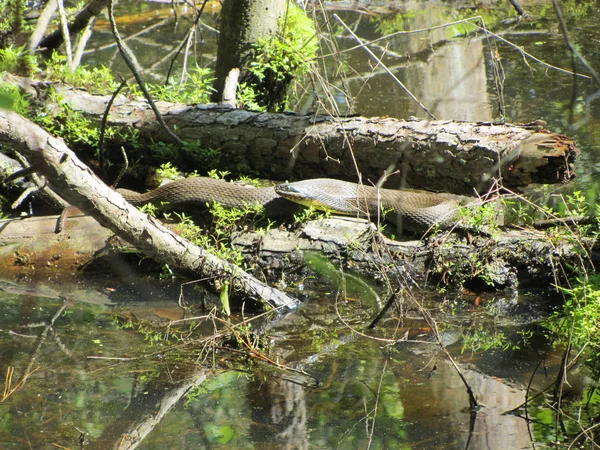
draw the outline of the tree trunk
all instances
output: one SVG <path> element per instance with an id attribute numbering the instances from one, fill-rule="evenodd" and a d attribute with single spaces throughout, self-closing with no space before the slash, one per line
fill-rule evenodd
<path id="1" fill-rule="evenodd" d="M 216 103 L 221 101 L 226 78 L 230 71 L 235 68 L 242 69 L 242 80 L 244 76 L 244 65 L 248 63 L 251 56 L 251 45 L 259 40 L 275 35 L 277 31 L 279 18 L 284 15 L 287 5 L 287 0 L 224 0 L 221 14 L 220 39 L 219 37 L 215 74 L 216 78 L 213 86 L 215 90 L 212 98 Z"/>
<path id="2" fill-rule="evenodd" d="M 229 170 L 233 175 L 253 173 L 260 177 L 280 180 L 331 177 L 356 182 L 360 176 L 364 183 L 375 183 L 392 165 L 402 173 L 391 176 L 384 186 L 390 188 L 402 187 L 407 183 L 414 188 L 444 191 L 472 195 L 474 189 L 484 193 L 498 177 L 505 187 L 515 190 L 532 183 L 554 183 L 568 181 L 573 175 L 573 162 L 578 152 L 574 141 L 565 136 L 550 132 L 537 123 L 522 125 L 414 120 L 407 121 L 390 118 L 368 118 L 360 117 L 341 119 L 319 116 L 260 113 L 210 105 L 189 106 L 159 102 L 158 106 L 169 126 L 176 130 L 181 139 L 188 142 L 200 141 L 203 148 L 219 149 L 218 158 L 211 167 L 206 167 L 206 161 L 189 152 L 170 161 L 176 165 L 187 164 L 189 170 L 207 171 L 211 169 Z M 93 95 L 62 85 L 52 85 L 15 77 L 6 77 L 6 81 L 18 84 L 41 105 L 48 99 L 48 89 L 51 85 L 65 104 L 99 123 L 110 97 Z M 171 141 L 146 103 L 119 96 L 112 107 L 108 125 L 139 130 L 140 138 L 146 142 Z M 119 141 L 113 143 L 115 148 L 128 144 Z M 148 155 L 147 162 L 152 162 L 152 155 Z"/>
<path id="3" fill-rule="evenodd" d="M 234 288 L 230 292 L 241 291 L 247 297 L 260 299 L 275 306 L 295 306 L 297 301 L 283 293 L 264 284 L 239 268 L 218 258 L 168 230 L 153 218 L 146 215 L 125 201 L 122 196 L 101 182 L 75 155 L 62 141 L 49 135 L 38 126 L 12 112 L 0 111 L 0 143 L 12 148 L 25 156 L 36 171 L 46 177 L 50 185 L 59 195 L 82 211 L 92 216 L 102 225 L 116 233 L 139 250 L 156 261 L 177 268 L 195 272 L 211 280 L 219 279 L 231 281 Z"/>

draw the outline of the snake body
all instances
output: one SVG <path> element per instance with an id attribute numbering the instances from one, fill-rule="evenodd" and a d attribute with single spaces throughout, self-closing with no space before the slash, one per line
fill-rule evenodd
<path id="1" fill-rule="evenodd" d="M 279 216 L 288 215 L 296 209 L 298 203 L 341 214 L 359 216 L 380 217 L 397 223 L 400 219 L 403 228 L 411 230 L 424 230 L 435 224 L 446 225 L 454 221 L 458 210 L 462 206 L 477 202 L 472 198 L 450 194 L 411 190 L 395 190 L 372 187 L 333 179 L 314 179 L 260 188 L 243 186 L 225 181 L 199 177 L 193 177 L 172 182 L 142 194 L 119 188 L 120 193 L 132 204 L 141 205 L 150 202 L 166 202 L 171 206 L 195 204 L 204 206 L 208 203 L 215 201 L 229 207 L 243 207 L 249 204 L 264 204 L 266 214 L 270 216 Z"/>

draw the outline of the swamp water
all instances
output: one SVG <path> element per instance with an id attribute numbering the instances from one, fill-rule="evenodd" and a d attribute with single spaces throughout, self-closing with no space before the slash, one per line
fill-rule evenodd
<path id="1" fill-rule="evenodd" d="M 524 294 L 484 299 L 481 306 L 445 304 L 434 316 L 443 327 L 440 334 L 482 407 L 473 414 L 465 388 L 455 368 L 432 341 L 431 327 L 413 310 L 399 329 L 392 310 L 373 336 L 399 339 L 406 335 L 407 341 L 396 343 L 366 339 L 350 331 L 349 325 L 362 332 L 384 302 L 373 297 L 374 287 L 339 297 L 334 281 L 315 292 L 300 309 L 282 318 L 270 331 L 274 357 L 311 375 L 277 371 L 264 364 L 227 364 L 230 353 L 218 351 L 207 354 L 202 346 L 189 345 L 179 354 L 172 336 L 167 342 L 152 326 L 141 331 L 125 327 L 126 319 L 160 321 L 182 318 L 176 293 L 159 302 L 150 295 L 134 295 L 118 304 L 96 290 L 72 292 L 66 302 L 53 296 L 45 297 L 8 288 L 0 299 L 0 371 L 7 376 L 4 402 L 0 403 L 0 449 L 131 448 L 149 449 L 250 448 L 495 449 L 532 448 L 531 441 L 551 441 L 556 424 L 554 415 L 537 400 L 529 411 L 531 423 L 516 415 L 504 414 L 524 402 L 527 385 L 537 392 L 554 381 L 563 353 L 548 344 L 538 323 L 550 311 L 544 298 Z M 593 100 L 598 87 L 588 80 L 570 76 L 531 62 L 527 66 L 516 49 L 500 43 L 491 51 L 485 38 L 453 39 L 457 34 L 473 30 L 464 24 L 418 35 L 400 36 L 382 45 L 395 54 L 383 60 L 438 118 L 477 121 L 498 118 L 498 94 L 494 86 L 493 55 L 499 54 L 503 67 L 503 99 L 507 116 L 516 123 L 544 119 L 550 130 L 563 132 L 577 140 L 582 153 L 577 165 L 578 177 L 574 185 L 595 205 L 600 166 L 599 107 Z M 344 54 L 344 61 L 355 70 L 347 83 L 356 96 L 354 110 L 366 116 L 425 117 L 416 105 L 360 48 Z M 427 2 L 404 9 L 402 14 L 381 17 L 341 8 L 337 12 L 365 41 L 399 30 L 424 28 L 456 20 L 454 6 Z M 156 62 L 157 47 L 171 47 L 185 29 L 185 18 L 175 25 L 162 6 L 137 2 L 120 2 L 125 37 L 148 26 L 148 20 L 132 20 L 157 11 L 153 31 L 130 41 L 145 68 Z M 546 24 L 507 28 L 502 36 L 550 64 L 570 69 L 570 59 L 550 13 Z M 597 11 L 582 5 L 586 12 L 568 21 L 569 30 L 590 64 L 599 70 Z M 114 47 L 101 49 L 113 39 L 101 22 L 86 63 L 111 62 L 117 56 Z M 205 28 L 198 64 L 211 65 L 216 46 L 214 32 Z M 570 398 L 577 398 L 593 382 L 583 374 L 570 377 Z M 490 336 L 499 336 L 522 349 L 484 350 Z M 580 411 L 582 424 L 594 424 L 597 399 L 593 397 L 589 407 Z M 482 348 L 462 351 L 461 332 Z M 510 14 L 509 6 L 489 13 L 488 22 Z M 346 36 L 336 36 L 341 50 L 357 44 Z M 440 298 L 426 297 L 422 304 L 439 307 Z M 557 186 L 543 192 L 547 198 L 564 188 Z M 347 106 L 346 98 L 335 96 L 342 108 Z M 214 16 L 206 15 L 205 23 L 214 26 Z"/>
<path id="2" fill-rule="evenodd" d="M 358 299 L 334 302 L 333 293 L 309 301 L 299 310 L 284 317 L 270 331 L 273 354 L 305 373 L 276 371 L 265 364 L 233 362 L 240 370 L 224 368 L 223 358 L 235 357 L 223 349 L 204 355 L 202 343 L 188 343 L 182 351 L 177 339 L 166 340 L 163 327 L 146 327 L 142 333 L 123 326 L 125 317 L 155 322 L 176 319 L 183 314 L 176 302 L 158 302 L 142 298 L 120 305 L 85 303 L 85 295 L 65 301 L 28 294 L 3 294 L 1 304 L 0 341 L 2 367 L 13 370 L 11 388 L 17 388 L 0 406 L 3 419 L 0 429 L 0 449 L 77 447 L 80 439 L 87 443 L 85 448 L 125 448 L 136 436 L 133 429 L 145 436 L 138 449 L 220 448 L 365 448 L 371 441 L 371 448 L 464 448 L 470 438 L 472 448 L 524 448 L 530 440 L 524 419 L 503 413 L 522 404 L 525 386 L 541 357 L 549 368 L 535 376 L 532 388 L 537 390 L 553 381 L 562 354 L 548 351 L 545 341 L 534 338 L 525 350 L 461 352 L 460 333 L 484 328 L 518 342 L 518 330 L 536 332 L 534 307 L 530 298 L 522 305 L 507 299 L 503 310 L 454 311 L 441 335 L 483 407 L 476 415 L 470 413 L 467 392 L 456 371 L 431 339 L 429 326 L 414 313 L 409 313 L 403 330 L 386 329 L 396 321 L 386 320 L 376 335 L 407 334 L 407 342 L 392 343 L 357 337 L 342 322 L 358 329 L 376 309 Z M 515 312 L 523 322 L 514 323 Z M 24 373 L 30 374 L 20 385 Z"/>

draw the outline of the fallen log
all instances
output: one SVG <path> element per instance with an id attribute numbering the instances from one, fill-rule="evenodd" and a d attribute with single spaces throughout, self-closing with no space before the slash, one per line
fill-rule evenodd
<path id="1" fill-rule="evenodd" d="M 380 281 L 387 279 L 396 283 L 411 279 L 422 286 L 440 283 L 445 288 L 458 292 L 464 285 L 494 289 L 515 289 L 522 286 L 548 286 L 569 273 L 568 269 L 563 272 L 562 267 L 576 267 L 598 261 L 600 255 L 599 248 L 590 242 L 551 238 L 543 231 L 508 230 L 496 232 L 492 237 L 484 235 L 466 237 L 460 233 L 442 233 L 419 240 L 398 241 L 387 238 L 378 232 L 374 224 L 362 219 L 334 217 L 311 221 L 292 231 L 276 227 L 266 232 L 240 232 L 233 237 L 233 246 L 243 253 L 247 264 L 269 281 L 276 281 L 286 277 L 287 282 L 294 282 L 294 274 L 301 275 L 311 252 L 318 252 L 334 263 Z M 21 279 L 24 275 L 37 279 L 70 280 L 75 276 L 86 276 L 85 268 L 114 253 L 129 252 L 134 249 L 121 241 L 108 244 L 111 233 L 90 217 L 79 214 L 68 218 L 65 230 L 60 234 L 53 233 L 57 216 L 0 221 L 0 271 L 13 280 Z M 120 275 L 127 274 L 122 269 Z"/>
<path id="2" fill-rule="evenodd" d="M 406 183 L 415 188 L 445 191 L 471 195 L 473 191 L 484 192 L 499 178 L 507 188 L 515 190 L 532 183 L 554 183 L 567 181 L 573 177 L 573 162 L 578 152 L 575 143 L 567 137 L 545 130 L 541 122 L 522 125 L 444 121 L 404 120 L 389 118 L 338 118 L 254 112 L 218 105 L 190 106 L 158 102 L 158 107 L 171 129 L 175 129 L 182 140 L 189 142 L 200 141 L 204 148 L 218 149 L 219 153 L 213 169 L 229 170 L 235 175 L 252 173 L 264 178 L 281 179 L 299 179 L 327 177 L 356 181 L 359 175 L 364 183 L 374 183 L 391 168 L 399 169 L 402 173 L 390 177 L 385 186 L 389 188 L 403 187 Z M 110 97 L 91 94 L 68 86 L 6 76 L 4 82 L 17 84 L 32 96 L 33 101 L 43 105 L 49 98 L 48 91 L 51 86 L 60 95 L 52 96 L 99 123 Z M 138 130 L 141 139 L 147 142 L 172 141 L 159 124 L 146 102 L 118 95 L 111 109 L 108 125 L 120 128 Z M 192 165 L 191 170 L 207 171 L 201 162 L 188 152 L 171 162 Z M 119 149 L 123 142 L 113 142 Z M 154 157 L 146 152 L 149 162 Z"/>
<path id="3" fill-rule="evenodd" d="M 283 306 L 292 307 L 298 304 L 296 300 L 277 290 L 261 282 L 241 269 L 218 258 L 170 231 L 153 218 L 146 215 L 125 201 L 122 196 L 101 182 L 74 154 L 63 141 L 53 137 L 31 122 L 12 112 L 0 111 L 0 144 L 8 146 L 23 155 L 37 172 L 44 176 L 55 192 L 71 204 L 95 218 L 99 223 L 119 235 L 149 257 L 158 262 L 197 273 L 201 276 L 213 281 L 217 279 L 231 282 L 232 292 L 242 292 L 247 298 L 258 299 L 278 307 Z"/>

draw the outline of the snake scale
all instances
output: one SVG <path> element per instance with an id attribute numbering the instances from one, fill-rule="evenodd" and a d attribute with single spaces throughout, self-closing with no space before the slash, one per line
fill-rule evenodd
<path id="1" fill-rule="evenodd" d="M 476 203 L 478 199 L 451 194 L 412 190 L 397 190 L 378 188 L 332 179 L 313 179 L 261 188 L 250 187 L 210 178 L 193 177 L 172 182 L 142 194 L 123 189 L 118 190 L 129 202 L 136 206 L 151 202 L 167 202 L 169 206 L 188 205 L 203 205 L 215 201 L 229 207 L 243 207 L 248 204 L 262 204 L 265 208 L 265 214 L 273 217 L 288 215 L 298 208 L 297 203 L 340 214 L 360 216 L 380 217 L 382 211 L 386 213 L 385 219 L 397 223 L 399 218 L 404 229 L 421 231 L 435 224 L 447 225 L 455 220 L 458 209 L 462 206 Z"/>

